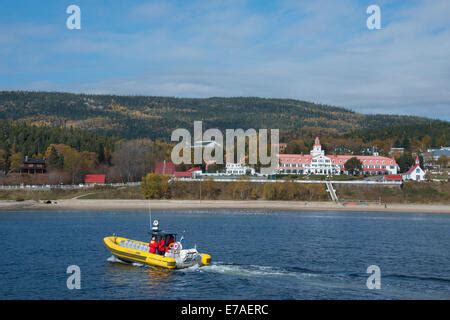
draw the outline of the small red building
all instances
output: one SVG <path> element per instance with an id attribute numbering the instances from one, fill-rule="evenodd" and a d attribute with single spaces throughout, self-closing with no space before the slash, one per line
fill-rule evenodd
<path id="1" fill-rule="evenodd" d="M 395 174 L 391 175 L 386 175 L 383 177 L 384 181 L 394 181 L 401 182 L 403 179 L 401 174 Z"/>
<path id="2" fill-rule="evenodd" d="M 201 168 L 197 167 L 193 167 L 195 168 L 191 168 L 186 171 L 182 172 L 176 171 L 174 172 L 174 176 L 178 178 L 191 178 L 195 175 L 194 174 L 201 172 L 200 173 L 202 172 Z"/>
<path id="3" fill-rule="evenodd" d="M 169 161 L 162 161 L 164 162 L 160 162 L 156 163 L 155 168 L 155 172 L 156 174 L 171 175 L 175 173 L 176 169 L 175 165 L 173 162 Z"/>
<path id="4" fill-rule="evenodd" d="M 87 184 L 105 184 L 106 179 L 106 175 L 102 174 L 86 174 L 84 178 L 84 183 Z"/>

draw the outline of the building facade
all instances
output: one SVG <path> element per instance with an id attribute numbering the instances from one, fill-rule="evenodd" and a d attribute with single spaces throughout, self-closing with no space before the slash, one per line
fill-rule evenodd
<path id="1" fill-rule="evenodd" d="M 251 175 L 255 175 L 255 169 L 252 168 L 247 166 L 244 166 L 240 163 L 226 163 L 226 169 L 225 174 L 228 175 L 241 176 L 249 174 Z"/>
<path id="2" fill-rule="evenodd" d="M 104 174 L 88 174 L 84 176 L 84 183 L 87 184 L 105 184 L 106 180 L 106 175 Z"/>
<path id="3" fill-rule="evenodd" d="M 439 149 L 428 149 L 427 152 L 434 161 L 440 160 L 438 159 L 443 156 L 450 157 L 450 147 L 442 147 Z"/>
<path id="4" fill-rule="evenodd" d="M 289 174 L 308 175 L 312 174 L 323 175 L 334 175 L 347 174 L 345 167 L 346 162 L 353 157 L 358 158 L 362 164 L 362 174 L 372 175 L 397 174 L 398 170 L 398 165 L 394 159 L 377 155 L 368 156 L 356 155 L 326 155 L 321 145 L 318 136 L 311 151 L 309 155 L 295 154 L 279 154 L 279 166 L 275 173 L 282 174 Z"/>
<path id="5" fill-rule="evenodd" d="M 425 179 L 426 172 L 420 167 L 420 160 L 417 156 L 414 165 L 406 172 L 402 175 L 404 181 L 410 180 L 415 181 L 424 181 Z"/>
<path id="6" fill-rule="evenodd" d="M 36 158 L 34 158 L 26 156 L 23 160 L 21 165 L 17 172 L 23 174 L 43 174 L 47 172 L 46 165 L 46 159 Z"/>
<path id="7" fill-rule="evenodd" d="M 197 178 L 202 175 L 202 169 L 199 167 L 193 167 L 195 168 L 191 168 L 186 171 L 175 171 L 173 174 L 174 177 L 179 178 Z"/>

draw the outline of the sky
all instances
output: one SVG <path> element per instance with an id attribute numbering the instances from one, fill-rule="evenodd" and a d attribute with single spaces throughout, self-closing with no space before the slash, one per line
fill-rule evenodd
<path id="1" fill-rule="evenodd" d="M 450 0 L 419 1 L 353 0 L 318 1 L 286 0 L 282 1 L 194 0 L 172 1 L 55 0 L 45 1 L 23 0 L 5 0 L 0 3 L 0 90 L 58 91 L 102 94 L 174 96 L 178 97 L 253 96 L 272 98 L 290 98 L 345 107 L 362 113 L 389 113 L 415 115 L 450 120 Z M 81 30 L 70 30 L 66 27 L 67 7 L 73 3 L 81 8 Z M 368 5 L 377 4 L 381 10 L 381 30 L 369 30 L 366 25 Z"/>

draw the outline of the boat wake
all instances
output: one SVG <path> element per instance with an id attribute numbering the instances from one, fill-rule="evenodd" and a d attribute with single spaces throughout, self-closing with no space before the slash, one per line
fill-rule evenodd
<path id="1" fill-rule="evenodd" d="M 130 263 L 125 262 L 121 260 L 114 256 L 110 256 L 107 260 L 109 262 L 114 263 L 118 263 L 122 264 L 131 265 L 136 267 L 140 267 L 144 266 L 144 264 L 136 262 Z"/>
<path id="2" fill-rule="evenodd" d="M 305 278 L 310 278 L 319 276 L 320 275 L 309 270 L 305 270 L 297 268 L 290 270 L 282 268 L 269 266 L 249 265 L 245 265 L 229 264 L 220 262 L 216 262 L 208 266 L 203 266 L 195 265 L 187 268 L 172 270 L 174 271 L 183 273 L 198 272 L 213 273 L 233 276 L 242 277 L 280 277 Z M 137 267 L 141 267 L 145 266 L 144 264 L 135 262 L 129 263 L 123 261 L 114 256 L 112 256 L 107 259 L 108 262 L 130 265 Z"/>
<path id="3" fill-rule="evenodd" d="M 177 270 L 183 272 L 202 272 L 215 273 L 234 276 L 245 277 L 286 277 L 305 278 L 314 277 L 318 275 L 313 273 L 297 270 L 290 270 L 282 268 L 276 267 L 267 266 L 251 265 L 243 265 L 229 264 L 217 262 L 207 266 L 200 267 L 197 265 L 189 268 Z"/>
<path id="4" fill-rule="evenodd" d="M 113 263 L 118 263 L 127 264 L 127 263 L 121 260 L 114 256 L 109 256 L 111 257 L 107 258 L 107 261 Z"/>

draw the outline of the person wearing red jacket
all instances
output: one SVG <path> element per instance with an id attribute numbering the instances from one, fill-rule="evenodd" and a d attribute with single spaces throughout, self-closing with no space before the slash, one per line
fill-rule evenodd
<path id="1" fill-rule="evenodd" d="M 155 237 L 152 237 L 152 238 L 149 245 L 149 252 L 152 253 L 156 254 L 157 247 L 158 247 Z"/>
<path id="2" fill-rule="evenodd" d="M 164 255 L 165 253 L 165 243 L 164 238 L 161 238 L 158 243 L 158 252 L 160 255 Z"/>

